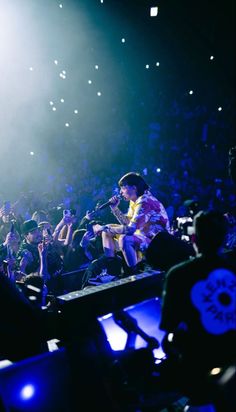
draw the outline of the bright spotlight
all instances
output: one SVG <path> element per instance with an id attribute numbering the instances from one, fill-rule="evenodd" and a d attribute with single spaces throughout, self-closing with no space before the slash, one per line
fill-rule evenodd
<path id="1" fill-rule="evenodd" d="M 58 7 L 63 8 L 63 5 L 61 4 L 58 5 L 60 6 Z"/>
<path id="2" fill-rule="evenodd" d="M 210 60 L 213 60 L 214 58 L 214 56 L 212 54 L 210 57 Z"/>
<path id="3" fill-rule="evenodd" d="M 152 17 L 156 17 L 158 14 L 158 7 L 151 7 L 150 10 L 150 16 Z"/>
<path id="4" fill-rule="evenodd" d="M 211 376 L 212 375 L 218 375 L 221 371 L 222 369 L 218 367 L 214 368 L 210 371 Z"/>
<path id="5" fill-rule="evenodd" d="M 160 65 L 160 63 L 158 62 L 156 62 L 156 66 L 159 67 Z"/>
<path id="6" fill-rule="evenodd" d="M 54 60 L 54 64 L 57 65 L 58 65 L 58 60 Z"/>
<path id="7" fill-rule="evenodd" d="M 52 107 L 52 110 L 55 111 L 57 110 L 56 107 Z"/>
<path id="8" fill-rule="evenodd" d="M 29 67 L 29 70 L 32 71 L 33 71 L 33 67 Z"/>
<path id="9" fill-rule="evenodd" d="M 90 80 L 88 80 L 88 84 L 92 84 L 92 81 Z"/>
<path id="10" fill-rule="evenodd" d="M 191 96 L 193 94 L 193 90 L 190 90 L 189 93 Z"/>
<path id="11" fill-rule="evenodd" d="M 22 400 L 27 400 L 33 397 L 33 396 L 35 392 L 35 387 L 31 384 L 27 384 L 29 385 L 26 385 L 22 388 L 20 392 L 20 396 Z"/>
<path id="12" fill-rule="evenodd" d="M 222 107 L 220 107 L 222 106 L 218 107 L 218 111 L 222 111 Z"/>
<path id="13" fill-rule="evenodd" d="M 69 127 L 70 126 L 69 123 L 65 123 L 65 127 Z"/>
<path id="14" fill-rule="evenodd" d="M 157 167 L 159 168 L 156 168 L 156 172 L 159 173 L 161 172 L 161 168 Z"/>
<path id="15" fill-rule="evenodd" d="M 64 99 L 62 97 L 60 100 L 61 103 L 64 103 Z"/>
<path id="16" fill-rule="evenodd" d="M 97 96 L 101 96 L 101 92 L 97 92 Z"/>
<path id="17" fill-rule="evenodd" d="M 149 69 L 150 68 L 149 64 L 146 64 L 145 67 L 147 69 Z"/>
<path id="18" fill-rule="evenodd" d="M 50 101 L 49 103 L 52 107 L 54 103 L 53 102 L 53 101 Z"/>
<path id="19" fill-rule="evenodd" d="M 75 114 L 78 114 L 78 110 L 76 108 L 74 111 Z"/>
<path id="20" fill-rule="evenodd" d="M 30 155 L 33 156 L 34 156 L 34 152 L 32 151 L 30 151 Z"/>
<path id="21" fill-rule="evenodd" d="M 97 65 L 95 65 L 95 69 L 98 70 L 99 66 Z"/>
<path id="22" fill-rule="evenodd" d="M 122 38 L 121 41 L 123 43 L 125 43 L 126 39 L 125 41 L 125 38 Z"/>

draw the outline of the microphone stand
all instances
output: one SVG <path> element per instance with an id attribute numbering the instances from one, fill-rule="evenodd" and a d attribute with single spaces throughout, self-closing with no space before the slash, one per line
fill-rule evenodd
<path id="1" fill-rule="evenodd" d="M 134 347 L 137 334 L 138 335 L 140 335 L 143 339 L 143 340 L 147 342 L 148 346 L 150 350 L 156 349 L 160 347 L 160 343 L 157 340 L 157 339 L 146 334 L 138 325 L 138 324 L 137 320 L 130 315 L 130 314 L 123 310 L 114 313 L 113 316 L 115 322 L 122 328 L 127 332 L 128 336 L 125 349 L 135 348 Z"/>

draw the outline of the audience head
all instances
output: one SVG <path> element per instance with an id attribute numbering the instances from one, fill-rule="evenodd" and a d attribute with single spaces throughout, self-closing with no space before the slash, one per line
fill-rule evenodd
<path id="1" fill-rule="evenodd" d="M 31 219 L 24 222 L 22 226 L 22 233 L 24 236 L 27 242 L 27 243 L 36 244 L 40 243 L 42 240 L 42 234 L 38 225 L 36 221 Z"/>
<path id="2" fill-rule="evenodd" d="M 40 210 L 36 211 L 35 211 L 32 216 L 32 220 L 35 220 L 38 224 L 43 221 L 47 221 L 47 215 L 46 211 Z"/>
<path id="3" fill-rule="evenodd" d="M 75 230 L 72 236 L 72 244 L 74 248 L 79 247 L 81 241 L 83 237 L 86 232 L 86 230 L 84 229 L 78 229 L 76 230 Z"/>
<path id="4" fill-rule="evenodd" d="M 226 217 L 220 212 L 216 210 L 211 210 L 209 211 L 201 211 L 196 214 L 194 218 L 195 239 L 195 243 L 199 252 L 205 254 L 217 253 L 221 248 L 224 244 L 227 235 L 228 229 L 228 223 Z"/>

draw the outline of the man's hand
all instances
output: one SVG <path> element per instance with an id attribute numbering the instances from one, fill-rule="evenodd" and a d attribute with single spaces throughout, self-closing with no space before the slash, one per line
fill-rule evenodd
<path id="1" fill-rule="evenodd" d="M 47 252 L 48 246 L 46 242 L 42 242 L 38 244 L 38 249 L 40 257 L 42 257 L 46 256 Z"/>
<path id="2" fill-rule="evenodd" d="M 93 232 L 89 231 L 86 231 L 81 240 L 80 245 L 82 248 L 86 248 L 87 247 L 89 243 L 94 237 L 95 236 Z"/>
<path id="3" fill-rule="evenodd" d="M 96 214 L 96 211 L 93 211 L 89 212 L 91 211 L 86 211 L 85 219 L 86 218 L 88 220 L 92 220 Z"/>
<path id="4" fill-rule="evenodd" d="M 9 232 L 8 234 L 7 232 L 6 238 L 3 244 L 4 246 L 8 246 L 7 245 L 11 247 L 13 245 L 14 245 L 17 240 L 18 240 L 16 235 L 13 233 Z"/>
<path id="5" fill-rule="evenodd" d="M 110 206 L 113 210 L 114 208 L 115 210 L 116 206 L 117 208 L 120 202 L 120 200 L 118 196 L 113 196 L 113 197 L 109 199 Z"/>

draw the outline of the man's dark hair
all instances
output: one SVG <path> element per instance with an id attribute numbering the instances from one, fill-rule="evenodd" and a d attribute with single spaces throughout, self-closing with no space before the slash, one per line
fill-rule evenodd
<path id="1" fill-rule="evenodd" d="M 118 181 L 119 187 L 127 185 L 132 186 L 136 186 L 137 190 L 137 195 L 139 196 L 143 195 L 145 191 L 149 189 L 149 187 L 148 185 L 140 174 L 134 172 L 130 172 L 126 174 Z"/>
<path id="2" fill-rule="evenodd" d="M 206 253 L 217 252 L 219 248 L 223 246 L 228 230 L 228 223 L 226 217 L 220 211 L 214 210 L 208 211 L 201 211 L 196 214 L 194 219 L 194 223 L 196 239 L 196 243 L 198 247 L 200 252 Z"/>

